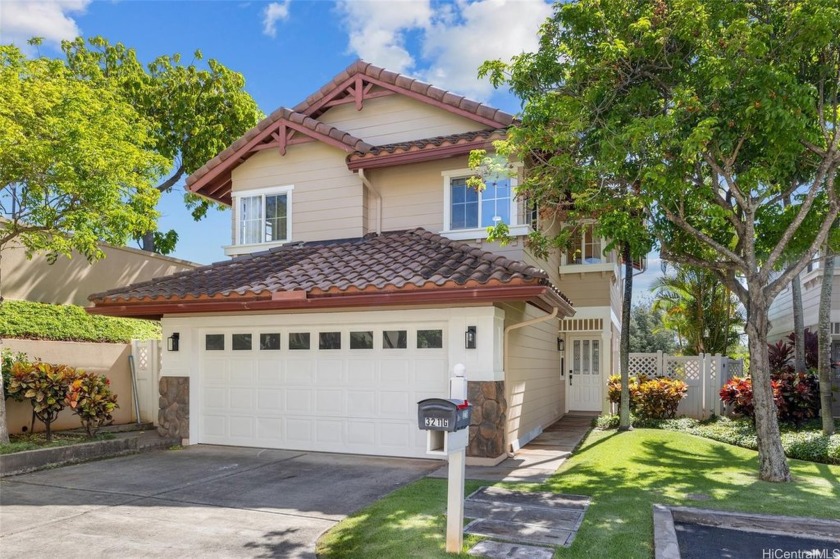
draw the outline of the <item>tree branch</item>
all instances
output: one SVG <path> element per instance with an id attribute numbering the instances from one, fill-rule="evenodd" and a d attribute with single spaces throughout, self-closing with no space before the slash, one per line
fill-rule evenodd
<path id="1" fill-rule="evenodd" d="M 826 181 L 827 190 L 829 198 L 829 210 L 817 234 L 803 257 L 796 263 L 791 265 L 780 275 L 764 288 L 766 297 L 771 300 L 777 296 L 779 292 L 791 282 L 794 276 L 799 274 L 813 258 L 816 253 L 824 243 L 840 212 L 840 202 L 834 190 L 834 184 L 837 170 L 836 165 L 831 171 Z"/>
<path id="2" fill-rule="evenodd" d="M 713 239 L 690 224 L 681 216 L 664 207 L 662 208 L 668 219 L 686 232 L 700 240 L 714 250 L 728 258 L 736 265 L 746 269 L 746 264 L 743 259 L 728 248 Z"/>
<path id="3" fill-rule="evenodd" d="M 183 175 L 185 171 L 183 163 L 181 164 L 172 176 L 168 179 L 156 187 L 162 194 L 170 190 L 178 181 Z"/>

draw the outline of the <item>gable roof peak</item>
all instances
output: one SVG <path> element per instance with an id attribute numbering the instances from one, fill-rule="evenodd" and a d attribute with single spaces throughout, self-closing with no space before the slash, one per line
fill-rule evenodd
<path id="1" fill-rule="evenodd" d="M 514 116 L 501 110 L 452 92 L 441 89 L 416 78 L 380 67 L 361 59 L 357 59 L 334 77 L 317 91 L 296 106 L 292 110 L 317 118 L 330 107 L 326 105 L 333 99 L 345 93 L 346 89 L 351 86 L 352 82 L 360 78 L 368 83 L 451 111 L 490 127 L 499 128 L 510 126 L 515 120 Z"/>

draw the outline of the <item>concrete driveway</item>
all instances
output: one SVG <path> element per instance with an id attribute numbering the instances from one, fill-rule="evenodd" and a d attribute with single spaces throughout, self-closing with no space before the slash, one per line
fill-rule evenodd
<path id="1" fill-rule="evenodd" d="M 316 539 L 344 517 L 401 486 L 426 475 L 441 464 L 435 461 L 370 457 L 200 445 L 181 450 L 161 451 L 55 469 L 0 480 L 0 547 L 4 559 L 45 556 L 78 557 L 226 557 L 273 557 L 294 558 L 313 557 Z"/>

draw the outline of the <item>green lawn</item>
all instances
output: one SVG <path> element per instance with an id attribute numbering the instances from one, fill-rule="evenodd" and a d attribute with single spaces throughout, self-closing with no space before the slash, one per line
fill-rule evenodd
<path id="1" fill-rule="evenodd" d="M 544 485 L 514 485 L 519 489 L 588 495 L 593 500 L 571 549 L 558 549 L 554 557 L 649 558 L 653 556 L 652 504 L 657 503 L 776 514 L 840 518 L 840 466 L 790 460 L 794 481 L 786 485 L 758 481 L 756 452 L 682 433 L 657 430 L 638 429 L 631 432 L 593 431 L 579 451 Z M 444 550 L 446 480 L 423 479 L 394 493 L 340 523 L 318 542 L 319 557 L 335 558 L 450 557 Z M 486 483 L 467 482 L 467 494 Z M 464 550 L 478 540 L 467 537 Z"/>

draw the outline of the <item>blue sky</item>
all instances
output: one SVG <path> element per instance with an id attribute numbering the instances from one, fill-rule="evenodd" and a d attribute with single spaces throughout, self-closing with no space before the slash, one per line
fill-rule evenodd
<path id="1" fill-rule="evenodd" d="M 516 114 L 519 108 L 517 100 L 505 92 L 494 91 L 488 82 L 477 80 L 476 69 L 485 59 L 510 57 L 521 52 L 536 50 L 538 26 L 551 14 L 551 5 L 543 0 L 388 0 L 180 1 L 1 0 L 0 5 L 0 42 L 23 45 L 31 35 L 45 38 L 40 54 L 57 57 L 59 41 L 80 35 L 88 37 L 98 35 L 136 49 L 139 58 L 147 62 L 159 55 L 181 53 L 188 61 L 196 49 L 245 76 L 247 89 L 265 114 L 281 106 L 293 107 L 358 58 L 414 76 Z M 225 258 L 220 247 L 230 242 L 229 212 L 215 212 L 199 223 L 193 223 L 177 192 L 162 197 L 160 230 L 176 229 L 181 237 L 175 256 L 205 264 Z"/>

